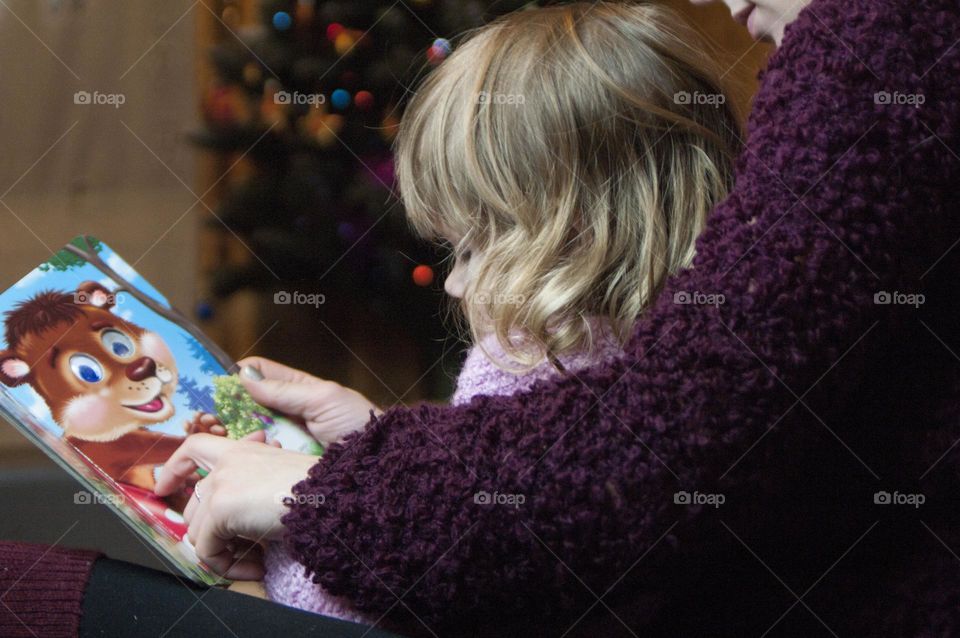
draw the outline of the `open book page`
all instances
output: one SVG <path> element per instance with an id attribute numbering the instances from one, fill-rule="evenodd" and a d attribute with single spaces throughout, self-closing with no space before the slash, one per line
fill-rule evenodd
<path id="1" fill-rule="evenodd" d="M 164 559 L 180 573 L 198 582 L 217 585 L 224 582 L 199 562 L 188 539 L 182 512 L 192 494 L 192 485 L 162 500 L 153 493 L 158 471 L 188 433 L 204 430 L 197 413 L 224 414 L 223 423 L 235 439 L 258 428 L 268 430 L 268 439 L 313 454 L 322 451 L 301 428 L 256 405 L 228 373 L 233 364 L 226 355 L 115 252 L 93 237 L 79 237 L 0 295 L 2 339 L 0 343 L 0 414 L 83 484 L 75 497 L 76 504 L 103 503 L 115 511 L 145 540 L 145 547 Z"/>

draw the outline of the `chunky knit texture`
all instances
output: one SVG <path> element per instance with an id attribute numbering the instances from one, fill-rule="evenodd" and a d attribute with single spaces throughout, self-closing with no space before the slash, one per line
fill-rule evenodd
<path id="1" fill-rule="evenodd" d="M 814 0 L 791 26 L 761 81 L 732 195 L 717 208 L 700 241 L 694 268 L 672 279 L 656 306 L 638 324 L 625 357 L 508 397 L 477 397 L 463 406 L 393 409 L 329 452 L 294 491 L 325 496 L 323 506 L 295 505 L 285 519 L 288 548 L 329 592 L 348 597 L 369 614 L 385 614 L 413 632 L 466 635 L 489 625 L 494 636 L 507 624 L 529 622 L 586 635 L 651 635 L 830 635 L 920 635 L 960 633 L 960 578 L 954 553 L 960 550 L 955 513 L 960 396 L 960 256 L 957 194 L 960 172 L 960 8 L 955 0 Z M 481 491 L 526 497 L 520 506 L 477 504 L 473 495 Z M 923 506 L 884 505 L 882 492 L 925 495 Z M 720 506 L 684 505 L 678 491 L 724 496 Z M 712 301 L 724 303 L 675 303 L 677 292 Z"/>
<path id="2" fill-rule="evenodd" d="M 83 596 L 93 564 L 99 556 L 97 552 L 5 542 L 0 542 L 0 637 L 67 637 L 76 635 L 82 613 Z"/>
<path id="3" fill-rule="evenodd" d="M 317 614 L 369 625 L 377 624 L 381 618 L 360 613 L 347 598 L 330 594 L 308 576 L 305 567 L 294 559 L 281 543 L 270 543 L 265 554 L 265 589 L 270 600 Z M 515 374 L 497 365 L 494 361 L 507 362 L 506 355 L 494 336 L 485 338 L 482 347 L 474 346 L 469 351 L 457 380 L 456 390 L 451 400 L 452 405 L 464 404 L 476 396 L 507 396 L 528 389 L 535 381 L 554 378 L 560 371 L 547 360 L 529 370 Z M 610 359 L 621 352 L 619 344 L 599 333 L 600 337 L 591 353 L 574 353 L 559 358 L 566 373 L 574 374 L 592 364 Z"/>

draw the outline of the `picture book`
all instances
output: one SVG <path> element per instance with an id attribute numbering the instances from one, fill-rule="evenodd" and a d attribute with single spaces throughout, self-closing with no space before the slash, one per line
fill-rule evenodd
<path id="1" fill-rule="evenodd" d="M 81 235 L 0 295 L 0 414 L 83 485 L 74 497 L 77 504 L 102 503 L 115 512 L 179 573 L 195 581 L 212 585 L 226 582 L 199 561 L 188 538 L 182 513 L 192 494 L 192 484 L 170 497 L 160 498 L 153 491 L 159 471 L 187 435 L 205 431 L 203 413 L 215 415 L 231 438 L 238 439 L 257 430 L 266 430 L 266 439 L 287 448 L 319 455 L 323 450 L 303 427 L 255 403 L 234 375 L 235 363 L 116 253 L 94 237 Z"/>

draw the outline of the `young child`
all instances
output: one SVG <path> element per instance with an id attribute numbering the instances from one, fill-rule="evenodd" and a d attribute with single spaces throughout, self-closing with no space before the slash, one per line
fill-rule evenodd
<path id="1" fill-rule="evenodd" d="M 651 4 L 575 3 L 517 12 L 474 32 L 427 78 L 407 108 L 396 144 L 400 191 L 410 222 L 421 235 L 450 243 L 455 261 L 444 288 L 458 302 L 474 343 L 458 381 L 453 403 L 467 403 L 474 395 L 515 393 L 550 375 L 568 374 L 618 353 L 634 324 L 671 274 L 690 265 L 697 238 L 711 209 L 727 193 L 739 139 L 739 121 L 720 86 L 720 74 L 696 34 L 671 12 Z M 268 550 L 266 588 L 270 599 L 317 613 L 369 623 L 378 621 L 355 612 L 346 599 L 331 596 L 305 576 L 304 569 L 275 545 Z"/>

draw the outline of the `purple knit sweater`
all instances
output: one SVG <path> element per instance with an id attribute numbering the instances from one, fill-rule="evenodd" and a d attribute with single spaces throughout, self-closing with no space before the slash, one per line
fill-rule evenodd
<path id="1" fill-rule="evenodd" d="M 313 613 L 374 626 L 380 622 L 381 617 L 359 612 L 348 598 L 331 595 L 306 575 L 304 566 L 296 561 L 280 543 L 270 543 L 265 554 L 265 589 L 270 600 Z M 491 336 L 484 340 L 482 348 L 475 346 L 470 349 L 457 380 L 456 390 L 451 400 L 451 405 L 463 405 L 476 396 L 508 396 L 526 390 L 537 381 L 554 378 L 560 373 L 555 366 L 546 360 L 531 369 L 516 373 L 506 370 L 494 362 L 509 362 L 508 358 L 495 337 Z M 564 370 L 574 375 L 587 366 L 607 360 L 622 353 L 619 344 L 598 330 L 599 338 L 592 352 L 572 354 L 560 357 Z"/>
<path id="2" fill-rule="evenodd" d="M 534 635 L 618 635 L 733 635 L 945 635 L 960 631 L 960 538 L 954 513 L 960 409 L 960 217 L 956 197 L 960 175 L 960 11 L 956 0 L 814 0 L 788 31 L 762 79 L 732 194 L 716 211 L 700 241 L 694 268 L 672 279 L 653 310 L 639 323 L 624 357 L 507 397 L 477 397 L 464 406 L 393 409 L 342 444 L 333 447 L 294 491 L 325 496 L 323 506 L 295 505 L 285 519 L 288 549 L 327 590 L 414 633 L 515 635 L 522 624 Z M 477 492 L 524 496 L 521 506 L 477 504 Z M 924 494 L 921 507 L 901 505 L 903 494 Z M 723 303 L 674 303 L 678 293 Z"/>

